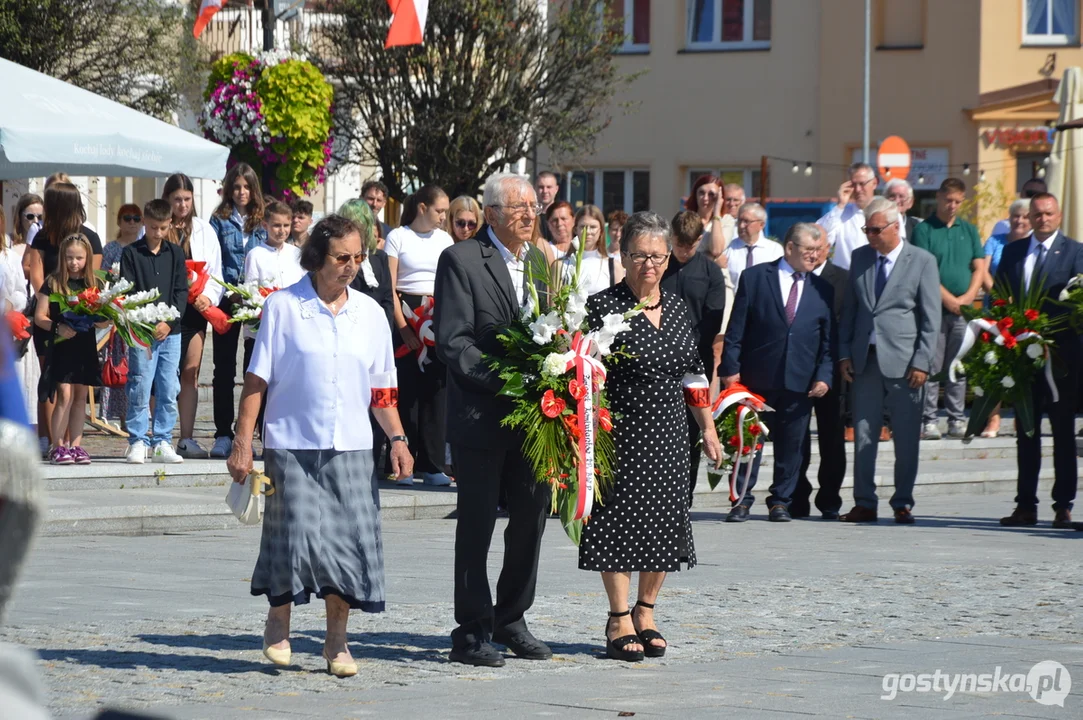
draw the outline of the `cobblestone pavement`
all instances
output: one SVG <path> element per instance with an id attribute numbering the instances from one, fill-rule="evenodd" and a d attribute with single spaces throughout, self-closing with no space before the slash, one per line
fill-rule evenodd
<path id="1" fill-rule="evenodd" d="M 673 646 L 667 656 L 632 669 L 601 657 L 606 604 L 598 577 L 576 570 L 576 552 L 554 522 L 547 530 L 537 600 L 527 619 L 536 635 L 552 644 L 556 657 L 551 663 L 510 660 L 504 669 L 480 670 L 446 663 L 451 626 L 453 521 L 406 521 L 385 523 L 389 610 L 381 615 L 353 615 L 350 642 L 361 671 L 357 678 L 338 682 L 324 674 L 321 661 L 323 613 L 320 603 L 294 609 L 293 640 L 295 668 L 271 668 L 259 652 L 265 601 L 248 595 L 248 578 L 258 550 L 258 529 L 152 537 L 45 538 L 38 543 L 0 639 L 38 650 L 52 710 L 60 718 L 84 717 L 101 706 L 140 708 L 167 717 L 200 718 L 415 716 L 472 717 L 502 708 L 503 716 L 613 716 L 621 708 L 646 716 L 683 715 L 713 717 L 736 707 L 739 717 L 775 717 L 782 713 L 861 717 L 1083 716 L 1083 533 L 1051 530 L 1046 507 L 1041 527 L 1006 531 L 995 520 L 1010 509 L 1010 497 L 946 496 L 916 506 L 918 526 L 849 526 L 815 519 L 782 525 L 756 520 L 740 525 L 724 524 L 720 513 L 695 512 L 694 531 L 701 565 L 669 578 L 658 605 L 658 622 Z M 993 671 L 994 665 L 1017 663 L 1021 672 L 1043 659 L 1059 660 L 1073 673 L 1076 685 L 1064 708 L 1036 704 L 1026 694 L 958 695 L 952 700 L 879 700 L 884 672 Z"/>

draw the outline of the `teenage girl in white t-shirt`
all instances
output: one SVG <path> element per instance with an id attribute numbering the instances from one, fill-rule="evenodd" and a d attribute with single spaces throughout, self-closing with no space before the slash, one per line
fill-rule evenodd
<path id="1" fill-rule="evenodd" d="M 581 207 L 576 214 L 572 250 L 557 262 L 563 283 L 570 283 L 575 274 L 576 256 L 575 248 L 585 232 L 586 242 L 580 269 L 580 284 L 588 296 L 600 292 L 622 280 L 624 276 L 623 266 L 618 259 L 609 256 L 604 234 L 605 217 L 597 206 L 587 204 Z"/>
<path id="2" fill-rule="evenodd" d="M 408 323 L 402 305 L 414 310 L 434 293 L 435 275 L 440 254 L 455 241 L 443 230 L 449 205 L 448 195 L 440 188 L 429 184 L 407 199 L 401 220 L 402 225 L 389 233 L 385 246 L 393 288 L 397 298 L 394 309 L 394 321 L 397 329 L 396 350 L 404 345 L 411 351 L 396 360 L 399 392 L 399 409 L 412 450 L 416 454 L 415 471 L 427 485 L 449 485 L 451 480 L 443 471 L 446 456 L 445 441 L 446 368 L 436 356 L 433 348 L 428 348 L 426 363 L 422 369 L 418 363 L 421 342 L 415 329 Z M 398 484 L 412 485 L 412 479 L 406 478 Z M 411 417 L 416 407 L 416 422 Z"/>

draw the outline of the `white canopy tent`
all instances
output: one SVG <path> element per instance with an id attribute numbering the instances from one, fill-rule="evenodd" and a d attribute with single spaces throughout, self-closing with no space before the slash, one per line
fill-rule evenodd
<path id="1" fill-rule="evenodd" d="M 123 177 L 158 177 L 181 171 L 194 178 L 222 178 L 230 149 L 73 85 L 0 58 L 0 162 L 0 180 L 42 177 L 60 170 L 72 175 Z"/>
<path id="2" fill-rule="evenodd" d="M 1048 167 L 1047 184 L 1049 191 L 1058 198 L 1063 213 L 1062 230 L 1069 237 L 1083 241 L 1083 121 L 1083 73 L 1079 67 L 1069 67 L 1065 71 L 1054 98 L 1060 106 L 1057 129 Z"/>

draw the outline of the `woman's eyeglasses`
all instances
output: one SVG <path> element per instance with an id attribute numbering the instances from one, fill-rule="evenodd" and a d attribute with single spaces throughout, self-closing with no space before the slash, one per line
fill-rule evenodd
<path id="1" fill-rule="evenodd" d="M 142 217 L 138 215 L 124 215 L 120 218 L 125 222 L 137 223 L 142 221 Z"/>
<path id="2" fill-rule="evenodd" d="M 36 222 L 36 221 L 40 222 L 43 218 L 43 214 L 26 213 L 24 216 L 25 220 L 29 222 Z"/>
<path id="3" fill-rule="evenodd" d="M 360 265 L 366 257 L 365 252 L 359 252 L 361 253 L 353 254 L 345 253 L 336 255 L 328 253 L 327 257 L 331 258 L 335 265 L 341 267 L 346 266 L 352 259 L 356 265 Z"/>
<path id="4" fill-rule="evenodd" d="M 642 265 L 648 262 L 654 266 L 660 266 L 668 260 L 669 254 L 648 254 L 633 252 L 627 254 L 635 265 Z"/>
<path id="5" fill-rule="evenodd" d="M 464 229 L 473 230 L 477 228 L 478 224 L 476 221 L 460 220 L 456 220 L 454 226 L 460 229 Z"/>

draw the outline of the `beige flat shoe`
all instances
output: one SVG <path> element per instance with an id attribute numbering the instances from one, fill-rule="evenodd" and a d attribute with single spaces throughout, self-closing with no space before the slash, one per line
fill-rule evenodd
<path id="1" fill-rule="evenodd" d="M 355 676 L 358 672 L 358 668 L 356 662 L 352 661 L 348 662 L 337 662 L 324 655 L 323 656 L 327 664 L 327 669 L 328 673 L 336 677 L 342 678 Z"/>
<path id="2" fill-rule="evenodd" d="M 274 664 L 278 666 L 289 666 L 291 663 L 291 648 L 279 649 L 269 646 L 264 640 L 263 649 L 264 656 Z"/>

